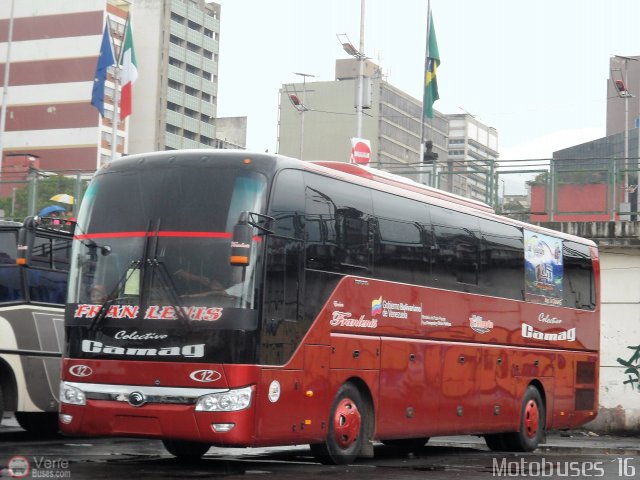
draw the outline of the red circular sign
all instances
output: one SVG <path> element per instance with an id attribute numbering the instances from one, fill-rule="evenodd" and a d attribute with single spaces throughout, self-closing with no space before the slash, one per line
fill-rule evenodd
<path id="1" fill-rule="evenodd" d="M 354 162 L 358 164 L 369 164 L 371 156 L 371 151 L 370 147 L 367 143 L 360 141 L 355 143 L 352 149 L 352 154 Z"/>

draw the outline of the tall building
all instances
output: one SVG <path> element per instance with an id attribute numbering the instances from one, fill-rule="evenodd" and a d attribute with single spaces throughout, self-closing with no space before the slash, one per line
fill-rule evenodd
<path id="1" fill-rule="evenodd" d="M 12 42 L 8 38 L 12 0 L 0 0 L 0 79 L 4 78 L 5 70 L 9 62 L 9 79 L 6 94 L 6 124 L 4 132 L 0 132 L 4 159 L 22 156 L 38 158 L 39 170 L 94 170 L 100 165 L 101 155 L 110 154 L 111 148 L 113 83 L 109 77 L 106 84 L 105 119 L 90 103 L 94 76 L 106 18 L 110 20 L 116 44 L 120 44 L 127 13 L 127 3 L 119 0 L 72 0 L 60 1 L 42 0 L 14 1 Z M 126 141 L 125 125 L 120 121 L 117 136 L 118 152 L 123 153 Z"/>
<path id="2" fill-rule="evenodd" d="M 220 34 L 220 5 L 199 0 L 135 0 L 131 7 L 139 77 L 133 88 L 133 109 L 129 126 L 131 133 L 129 148 L 130 153 L 170 149 L 191 148 L 211 148 L 220 145 L 216 142 L 215 121 L 217 109 L 218 61 Z"/>
<path id="3" fill-rule="evenodd" d="M 491 200 L 488 196 L 490 192 L 487 188 L 491 181 L 491 176 L 494 172 L 492 166 L 498 158 L 498 134 L 496 129 L 485 124 L 469 113 L 446 115 L 449 122 L 448 157 L 444 177 L 449 177 L 447 190 L 459 195 L 489 203 Z"/>
<path id="4" fill-rule="evenodd" d="M 357 83 L 357 64 L 355 59 L 337 60 L 335 81 L 315 82 L 299 82 L 283 85 L 280 90 L 278 136 L 278 152 L 284 155 L 310 160 L 349 161 L 351 150 L 351 138 L 356 136 L 355 94 Z M 431 166 L 423 166 L 420 151 L 422 102 L 388 83 L 382 76 L 378 66 L 367 59 L 365 63 L 365 94 L 362 135 L 371 142 L 371 166 L 382 169 L 428 183 L 432 170 Z M 433 119 L 426 119 L 426 139 L 433 141 L 433 151 L 438 154 L 439 162 L 447 159 L 448 120 L 444 115 L 435 111 Z"/>

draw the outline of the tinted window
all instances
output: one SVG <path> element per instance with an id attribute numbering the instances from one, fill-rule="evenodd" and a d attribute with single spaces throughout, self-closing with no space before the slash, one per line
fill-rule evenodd
<path id="1" fill-rule="evenodd" d="M 17 231 L 0 231 L 0 264 L 15 264 L 17 249 Z"/>
<path id="2" fill-rule="evenodd" d="M 522 300 L 524 285 L 524 246 L 522 228 L 483 219 L 479 219 L 482 236 L 480 286 L 482 293 L 489 295 Z"/>
<path id="3" fill-rule="evenodd" d="M 563 294 L 563 305 L 572 308 L 594 310 L 596 301 L 594 277 L 591 257 L 589 247 L 570 241 L 563 241 L 563 261 L 564 265 Z"/>
<path id="4" fill-rule="evenodd" d="M 430 211 L 434 234 L 434 261 L 433 270 L 435 285 L 441 288 L 450 288 L 455 290 L 466 289 L 458 284 L 477 285 L 479 269 L 479 243 L 480 235 L 477 217 L 435 206 L 432 206 Z"/>
<path id="5" fill-rule="evenodd" d="M 306 255 L 308 268 L 320 269 L 344 273 L 363 274 L 369 270 L 370 257 L 369 240 L 370 235 L 371 195 L 369 190 L 363 187 L 309 173 L 305 173 L 305 180 L 307 250 Z"/>
<path id="6" fill-rule="evenodd" d="M 67 272 L 36 269 L 25 269 L 26 274 L 26 278 L 29 295 L 29 300 L 33 302 L 38 302 L 58 304 L 64 304 L 66 299 L 67 276 Z"/>
<path id="7" fill-rule="evenodd" d="M 275 218 L 274 233 L 281 236 L 303 239 L 304 227 L 304 221 L 305 195 L 303 175 L 301 171 L 293 170 L 284 170 L 278 174 L 272 193 L 271 205 L 269 214 Z"/>
<path id="8" fill-rule="evenodd" d="M 0 302 L 12 302 L 24 299 L 24 295 L 21 282 L 20 269 L 18 266 L 0 265 Z"/>
<path id="9" fill-rule="evenodd" d="M 373 205 L 378 227 L 375 245 L 374 271 L 377 278 L 421 285 L 427 285 L 430 274 L 430 262 L 431 228 L 428 216 L 428 209 L 427 205 L 408 199 L 377 191 L 372 191 Z"/>

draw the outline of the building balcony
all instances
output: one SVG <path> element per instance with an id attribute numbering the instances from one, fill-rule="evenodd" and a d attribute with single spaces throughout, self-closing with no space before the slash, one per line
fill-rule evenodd
<path id="1" fill-rule="evenodd" d="M 184 83 L 188 86 L 194 88 L 198 90 L 203 90 L 203 78 L 200 76 L 187 72 L 185 72 L 185 76 Z"/>
<path id="2" fill-rule="evenodd" d="M 179 23 L 174 20 L 170 20 L 170 26 L 169 24 L 170 30 L 170 34 L 174 35 L 183 40 L 186 40 L 187 36 L 187 27 L 184 25 L 179 24 Z"/>
<path id="3" fill-rule="evenodd" d="M 173 65 L 168 65 L 168 78 L 175 81 L 180 83 L 183 84 L 185 83 L 185 71 Z"/>

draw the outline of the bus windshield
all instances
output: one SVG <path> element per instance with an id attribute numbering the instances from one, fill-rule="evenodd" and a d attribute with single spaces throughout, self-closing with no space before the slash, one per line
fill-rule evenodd
<path id="1" fill-rule="evenodd" d="M 242 211 L 262 213 L 266 199 L 266 177 L 253 171 L 217 166 L 213 169 L 166 164 L 119 170 L 116 164 L 110 169 L 103 169 L 93 180 L 87 192 L 79 215 L 70 276 L 69 303 L 79 305 L 101 305 L 102 312 L 86 307 L 76 309 L 75 319 L 88 319 L 105 314 L 105 320 L 134 317 L 139 319 L 163 321 L 184 319 L 195 320 L 217 320 L 222 310 L 255 309 L 255 262 L 245 268 L 231 266 L 229 261 L 231 233 Z M 127 305 L 137 307 L 123 309 Z"/>

